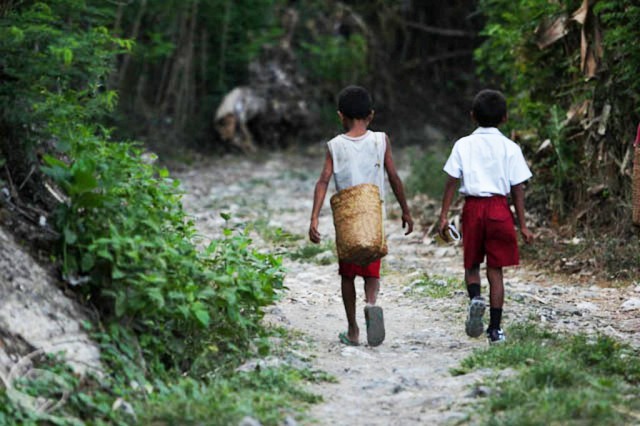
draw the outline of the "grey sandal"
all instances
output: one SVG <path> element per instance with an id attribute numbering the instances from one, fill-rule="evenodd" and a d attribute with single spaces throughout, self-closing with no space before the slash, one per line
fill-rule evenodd
<path id="1" fill-rule="evenodd" d="M 381 307 L 374 305 L 367 305 L 364 309 L 367 333 L 367 341 L 370 346 L 378 346 L 385 340 L 385 333 L 383 311 Z"/>

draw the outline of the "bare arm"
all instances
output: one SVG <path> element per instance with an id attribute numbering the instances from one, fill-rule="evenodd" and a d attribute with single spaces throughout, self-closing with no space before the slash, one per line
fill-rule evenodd
<path id="1" fill-rule="evenodd" d="M 406 235 L 410 234 L 413 230 L 413 222 L 404 192 L 403 185 L 395 167 L 392 156 L 392 152 L 389 138 L 387 135 L 386 142 L 386 147 L 384 161 L 384 166 L 389 179 L 390 185 L 399 204 L 402 210 L 402 226 L 403 228 L 407 227 Z"/>
<path id="2" fill-rule="evenodd" d="M 528 230 L 525 219 L 524 196 L 524 190 L 522 184 L 518 184 L 511 187 L 511 193 L 516 212 L 516 215 L 518 220 L 520 231 L 525 242 L 528 244 L 532 242 L 535 236 Z"/>
<path id="3" fill-rule="evenodd" d="M 324 202 L 327 190 L 333 171 L 333 164 L 331 155 L 329 151 L 327 151 L 324 165 L 319 178 L 316 184 L 314 192 L 314 199 L 309 230 L 309 237 L 312 242 L 318 243 L 322 240 L 318 229 L 318 220 L 320 211 Z"/>
<path id="4" fill-rule="evenodd" d="M 448 175 L 448 178 L 445 184 L 444 193 L 443 197 L 438 229 L 441 236 L 444 236 L 448 226 L 448 213 L 454 197 L 456 189 L 458 185 L 459 179 Z"/>

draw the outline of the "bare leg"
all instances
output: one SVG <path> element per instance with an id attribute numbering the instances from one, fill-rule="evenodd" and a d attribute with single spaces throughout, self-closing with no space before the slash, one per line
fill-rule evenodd
<path id="1" fill-rule="evenodd" d="M 490 286 L 490 308 L 503 308 L 504 296 L 503 272 L 502 268 L 495 268 L 487 267 L 487 276 Z"/>
<path id="2" fill-rule="evenodd" d="M 348 339 L 354 342 L 359 342 L 359 330 L 356 319 L 356 292 L 354 282 L 354 278 L 350 278 L 342 276 L 341 287 L 343 301 L 348 323 Z"/>
<path id="3" fill-rule="evenodd" d="M 377 296 L 379 291 L 379 278 L 368 277 L 364 278 L 365 284 L 365 299 L 366 303 L 371 305 L 375 305 L 377 300 Z"/>
<path id="4" fill-rule="evenodd" d="M 478 284 L 479 286 L 481 282 L 480 271 L 480 266 L 481 265 L 477 264 L 468 269 L 465 269 L 465 282 L 467 286 L 467 287 L 473 284 Z"/>

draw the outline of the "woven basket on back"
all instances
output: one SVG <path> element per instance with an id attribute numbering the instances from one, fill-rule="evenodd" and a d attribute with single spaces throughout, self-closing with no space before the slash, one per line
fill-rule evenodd
<path id="1" fill-rule="evenodd" d="M 635 147 L 632 184 L 632 220 L 634 225 L 640 225 L 640 147 Z"/>
<path id="2" fill-rule="evenodd" d="M 378 186 L 371 184 L 361 184 L 343 190 L 332 196 L 330 201 L 332 209 L 336 236 L 336 243 L 338 254 L 338 258 L 342 261 L 354 263 L 360 265 L 366 265 L 383 257 L 387 254 L 387 247 L 384 234 L 382 202 L 380 196 Z"/>

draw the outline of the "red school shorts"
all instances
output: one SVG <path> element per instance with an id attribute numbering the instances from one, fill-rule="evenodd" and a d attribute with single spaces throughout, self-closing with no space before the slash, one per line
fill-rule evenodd
<path id="1" fill-rule="evenodd" d="M 352 263 L 339 261 L 339 275 L 343 276 L 347 278 L 355 278 L 356 276 L 360 276 L 364 278 L 380 278 L 380 272 L 381 260 L 379 259 L 373 262 L 368 265 L 363 266 Z"/>
<path id="2" fill-rule="evenodd" d="M 487 266 L 495 268 L 520 264 L 517 241 L 513 218 L 505 196 L 493 196 L 491 197 L 466 197 L 462 215 L 462 223 L 464 258 L 464 268 L 468 269 L 483 262 L 486 254 Z"/>

